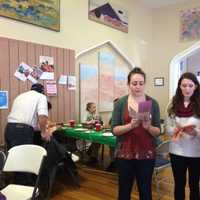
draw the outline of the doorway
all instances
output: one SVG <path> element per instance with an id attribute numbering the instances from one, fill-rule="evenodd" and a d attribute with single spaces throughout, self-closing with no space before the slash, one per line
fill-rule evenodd
<path id="1" fill-rule="evenodd" d="M 169 99 L 170 99 L 174 96 L 178 83 L 178 81 L 181 75 L 185 72 L 190 72 L 194 73 L 197 77 L 200 82 L 200 42 L 198 42 L 196 43 L 187 49 L 180 53 L 175 56 L 172 60 L 170 64 L 169 77 Z"/>

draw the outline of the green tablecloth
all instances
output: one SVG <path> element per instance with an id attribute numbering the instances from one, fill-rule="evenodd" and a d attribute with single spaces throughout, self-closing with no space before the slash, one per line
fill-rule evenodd
<path id="1" fill-rule="evenodd" d="M 69 127 L 64 127 L 58 131 L 64 132 L 62 133 L 68 137 L 71 137 L 84 140 L 88 140 L 96 143 L 105 144 L 114 147 L 116 146 L 116 137 L 114 136 L 105 136 L 101 135 L 105 132 L 103 130 L 98 132 L 94 130 L 80 128 L 78 127 L 73 128 Z"/>

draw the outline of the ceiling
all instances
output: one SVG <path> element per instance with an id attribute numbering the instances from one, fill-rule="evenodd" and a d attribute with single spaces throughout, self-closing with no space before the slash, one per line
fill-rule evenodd
<path id="1" fill-rule="evenodd" d="M 181 3 L 188 2 L 191 0 L 141 0 L 144 4 L 152 8 L 159 8 L 171 5 Z"/>

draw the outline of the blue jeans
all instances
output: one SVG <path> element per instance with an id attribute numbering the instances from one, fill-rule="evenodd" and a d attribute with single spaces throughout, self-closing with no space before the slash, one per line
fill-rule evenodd
<path id="1" fill-rule="evenodd" d="M 119 180 L 118 200 L 130 200 L 131 198 L 131 192 L 134 180 L 136 179 L 137 184 L 139 192 L 139 199 L 142 200 L 152 200 L 152 192 L 151 187 L 152 177 L 155 161 L 156 160 L 139 160 L 133 159 L 131 160 L 117 159 L 117 163 Z"/>

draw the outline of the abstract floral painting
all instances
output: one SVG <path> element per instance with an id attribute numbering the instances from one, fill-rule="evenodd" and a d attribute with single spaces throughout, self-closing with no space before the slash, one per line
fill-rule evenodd
<path id="1" fill-rule="evenodd" d="M 200 38 L 200 8 L 192 8 L 194 9 L 182 10 L 180 13 L 180 37 L 181 41 L 196 40 Z"/>
<path id="2" fill-rule="evenodd" d="M 0 16 L 2 16 L 29 23 L 43 27 L 56 31 L 60 31 L 60 0 L 0 0 Z"/>
<path id="3" fill-rule="evenodd" d="M 128 32 L 128 12 L 118 6 L 106 0 L 89 0 L 89 11 L 88 15 L 91 20 L 107 25 L 122 31 L 124 32 Z"/>

